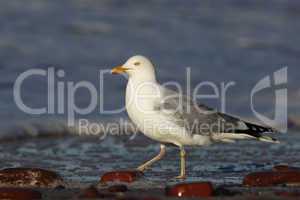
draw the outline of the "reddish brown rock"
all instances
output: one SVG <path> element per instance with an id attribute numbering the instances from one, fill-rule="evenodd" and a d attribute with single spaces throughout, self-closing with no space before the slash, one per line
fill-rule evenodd
<path id="1" fill-rule="evenodd" d="M 171 187 L 166 188 L 166 194 L 167 196 L 178 197 L 209 197 L 213 195 L 213 187 L 211 183 L 209 182 L 194 182 L 192 183 L 183 183 L 177 184 Z"/>
<path id="2" fill-rule="evenodd" d="M 42 194 L 39 192 L 31 189 L 19 188 L 0 188 L 0 199 L 11 200 L 35 200 L 42 199 Z"/>
<path id="3" fill-rule="evenodd" d="M 53 188 L 58 187 L 62 185 L 64 185 L 63 179 L 56 173 L 48 170 L 33 168 L 10 168 L 6 169 L 0 170 L 0 186 L 5 187 L 34 187 Z"/>
<path id="4" fill-rule="evenodd" d="M 295 167 L 291 167 L 287 165 L 278 165 L 273 167 L 273 171 L 300 171 L 300 168 Z"/>
<path id="5" fill-rule="evenodd" d="M 101 178 L 100 182 L 102 183 L 113 182 L 125 182 L 129 183 L 133 182 L 143 175 L 142 172 L 138 171 L 131 171 L 128 170 L 124 171 L 114 171 L 105 173 Z"/>
<path id="6" fill-rule="evenodd" d="M 262 187 L 278 185 L 283 184 L 299 184 L 300 182 L 300 171 L 274 171 L 272 172 L 257 172 L 249 174 L 244 178 L 243 183 L 244 186 L 248 186 L 257 187 L 261 186 Z"/>

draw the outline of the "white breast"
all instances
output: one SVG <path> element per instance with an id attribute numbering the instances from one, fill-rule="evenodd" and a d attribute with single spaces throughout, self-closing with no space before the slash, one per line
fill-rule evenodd
<path id="1" fill-rule="evenodd" d="M 166 116 L 158 113 L 154 108 L 156 103 L 161 100 L 161 87 L 155 83 L 142 86 L 133 80 L 129 80 L 126 90 L 126 107 L 128 114 L 130 118 L 133 122 L 139 129 L 139 130 L 152 139 L 162 142 L 177 144 L 191 144 L 195 142 L 186 130 L 176 124 Z"/>
<path id="2" fill-rule="evenodd" d="M 154 131 L 150 131 L 146 127 L 146 125 L 152 124 L 151 120 L 153 119 L 154 111 L 154 105 L 155 99 L 159 98 L 160 93 L 159 89 L 154 87 L 157 87 L 156 83 L 140 83 L 134 80 L 130 79 L 128 82 L 126 90 L 126 109 L 130 118 L 137 126 L 143 133 L 152 138 L 154 134 Z"/>

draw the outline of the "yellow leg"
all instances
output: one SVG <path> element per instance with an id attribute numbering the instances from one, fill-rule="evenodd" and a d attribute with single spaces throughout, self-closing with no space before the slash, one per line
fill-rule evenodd
<path id="1" fill-rule="evenodd" d="M 186 153 L 183 146 L 180 146 L 180 175 L 175 178 L 180 179 L 185 179 L 186 177 L 185 163 Z"/>
<path id="2" fill-rule="evenodd" d="M 155 156 L 155 157 L 148 161 L 143 164 L 136 169 L 143 172 L 148 168 L 154 163 L 157 161 L 160 161 L 158 160 L 162 159 L 166 152 L 166 148 L 165 145 L 161 144 L 160 146 L 160 150 L 159 154 Z"/>

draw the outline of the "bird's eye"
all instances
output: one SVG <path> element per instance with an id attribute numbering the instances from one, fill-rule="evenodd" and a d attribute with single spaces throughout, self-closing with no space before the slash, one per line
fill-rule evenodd
<path id="1" fill-rule="evenodd" d="M 134 64 L 135 66 L 139 66 L 140 64 L 140 62 L 135 62 Z"/>

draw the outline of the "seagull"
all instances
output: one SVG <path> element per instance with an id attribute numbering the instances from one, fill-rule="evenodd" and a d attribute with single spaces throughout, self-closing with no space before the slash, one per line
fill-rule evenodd
<path id="1" fill-rule="evenodd" d="M 195 101 L 191 97 L 179 92 L 169 89 L 158 83 L 156 79 L 155 68 L 149 59 L 139 54 L 128 59 L 123 65 L 115 67 L 111 70 L 111 74 L 120 74 L 124 73 L 128 75 L 128 80 L 126 88 L 126 109 L 130 119 L 144 135 L 160 143 L 160 153 L 140 166 L 136 169 L 142 172 L 149 168 L 153 163 L 162 159 L 166 152 L 166 144 L 172 144 L 178 146 L 180 150 L 180 175 L 175 178 L 186 179 L 186 155 L 185 146 L 202 146 L 220 142 L 232 143 L 237 139 L 254 139 L 266 142 L 279 143 L 279 141 L 263 134 L 276 132 L 271 128 L 247 122 L 234 116 L 219 112 Z"/>

